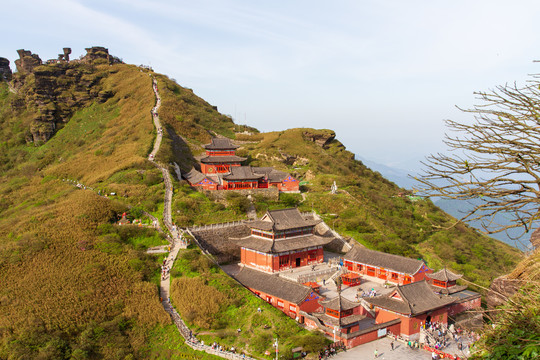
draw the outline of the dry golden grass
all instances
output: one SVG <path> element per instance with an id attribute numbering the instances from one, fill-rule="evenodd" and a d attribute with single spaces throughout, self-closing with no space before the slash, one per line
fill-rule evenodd
<path id="1" fill-rule="evenodd" d="M 157 285 L 144 278 L 158 267 L 157 262 L 128 243 L 108 243 L 98 226 L 110 223 L 117 213 L 127 208 L 121 202 L 138 201 L 161 190 L 160 183 L 150 187 L 145 184 L 110 182 L 111 176 L 121 170 L 146 173 L 153 170 L 145 159 L 155 137 L 150 111 L 155 102 L 150 77 L 133 66 L 117 65 L 103 68 L 111 72 L 102 84 L 116 94 L 104 104 L 95 104 L 76 113 L 71 121 L 48 142 L 39 148 L 21 145 L 20 149 L 10 148 L 9 152 L 20 151 L 23 160 L 2 176 L 0 184 L 0 315 L 0 357 L 36 356 L 47 353 L 49 358 L 61 356 L 42 350 L 52 348 L 48 341 L 66 341 L 68 345 L 56 347 L 77 349 L 95 357 L 106 358 L 118 356 L 120 349 L 126 354 L 136 354 L 146 346 L 148 330 L 169 323 L 170 319 L 160 304 Z M 61 180 L 63 178 L 78 179 L 85 185 L 108 188 L 130 197 L 117 200 L 106 199 L 89 190 L 80 190 Z M 113 350 L 104 342 L 92 335 L 92 350 L 83 350 L 81 335 L 90 328 L 92 332 L 110 329 L 109 340 L 122 345 Z M 51 334 L 49 338 L 40 338 L 45 334 Z"/>
<path id="2" fill-rule="evenodd" d="M 119 112 L 117 116 L 108 121 L 101 137 L 93 146 L 85 146 L 80 148 L 70 161 L 63 161 L 50 167 L 46 173 L 66 177 L 79 179 L 90 185 L 108 178 L 117 171 L 139 164 L 145 159 L 154 141 L 154 128 L 150 112 L 155 103 L 155 99 L 151 85 L 151 79 L 146 72 L 141 72 L 132 66 L 122 65 L 116 65 L 117 71 L 104 80 L 104 86 L 112 89 L 115 93 L 114 98 L 108 101 L 114 102 Z M 65 130 L 69 127 L 76 125 L 68 123 Z"/>

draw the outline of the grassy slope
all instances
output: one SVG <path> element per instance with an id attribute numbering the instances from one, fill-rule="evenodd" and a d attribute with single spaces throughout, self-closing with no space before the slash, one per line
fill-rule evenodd
<path id="1" fill-rule="evenodd" d="M 2 165 L 4 170 L 0 184 L 0 275 L 2 282 L 0 294 L 0 358 L 123 358 L 127 356 L 145 357 L 148 351 L 155 352 L 151 345 L 170 321 L 160 304 L 154 276 L 159 270 L 156 260 L 144 253 L 145 244 L 164 243 L 153 231 L 117 229 L 109 225 L 118 212 L 126 210 L 125 203 L 140 204 L 149 196 L 160 198 L 161 180 L 152 175 L 155 170 L 145 162 L 146 151 L 151 148 L 154 135 L 149 111 L 155 102 L 149 76 L 132 66 L 118 65 L 107 69 L 111 73 L 103 81 L 114 90 L 115 96 L 103 104 L 95 104 L 76 113 L 68 124 L 47 143 L 39 148 L 25 145 L 19 136 L 24 130 L 24 123 L 32 114 L 15 114 L 8 105 L 12 95 L 5 91 L 5 84 L 0 84 L 0 119 L 2 123 Z M 101 198 L 93 191 L 79 190 L 65 182 L 61 178 L 77 179 L 86 184 L 126 195 L 118 200 Z"/>

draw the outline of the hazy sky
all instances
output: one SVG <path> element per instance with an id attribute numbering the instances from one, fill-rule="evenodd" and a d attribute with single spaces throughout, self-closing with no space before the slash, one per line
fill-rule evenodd
<path id="1" fill-rule="evenodd" d="M 473 92 L 513 81 L 524 82 L 528 74 L 540 72 L 540 64 L 532 64 L 540 58 L 540 1 L 477 0 L 473 1 L 402 0 L 352 1 L 246 1 L 210 0 L 188 1 L 95 0 L 89 1 L 59 0 L 46 1 L 0 0 L 2 5 L 0 55 L 14 61 L 17 57 L 16 50 L 23 48 L 39 54 L 43 60 L 56 57 L 63 47 L 72 47 L 72 58 L 84 54 L 84 48 L 96 45 L 108 47 L 110 53 L 131 64 L 146 64 L 178 81 L 236 120 L 267 131 L 296 127 L 332 128 L 348 149 L 360 156 L 384 164 L 407 169 L 417 168 L 417 160 L 430 153 L 443 150 L 444 119 L 468 120 L 471 116 L 460 113 L 454 106 L 470 107 L 474 102 Z"/>

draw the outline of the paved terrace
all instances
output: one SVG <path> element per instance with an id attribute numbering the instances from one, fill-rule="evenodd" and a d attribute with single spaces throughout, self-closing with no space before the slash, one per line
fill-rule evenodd
<path id="1" fill-rule="evenodd" d="M 391 338 L 385 337 L 356 347 L 355 347 L 344 352 L 340 352 L 331 358 L 334 360 L 350 360 L 373 359 L 375 350 L 378 352 L 378 359 L 391 360 L 428 360 L 432 358 L 429 352 L 419 349 L 412 349 L 403 343 L 394 341 L 394 350 L 391 349 Z"/>

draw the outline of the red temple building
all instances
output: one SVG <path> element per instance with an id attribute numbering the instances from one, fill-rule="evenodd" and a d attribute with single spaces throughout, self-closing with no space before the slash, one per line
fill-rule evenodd
<path id="1" fill-rule="evenodd" d="M 386 282 L 402 285 L 424 280 L 427 274 L 434 272 L 427 267 L 423 261 L 377 251 L 368 249 L 360 246 L 356 246 L 344 256 L 344 265 L 349 271 L 368 276 L 376 277 L 388 281 Z"/>
<path id="2" fill-rule="evenodd" d="M 241 166 L 241 163 L 247 159 L 236 155 L 236 150 L 239 146 L 235 145 L 227 138 L 212 138 L 211 143 L 204 146 L 206 150 L 206 157 L 201 159 L 201 172 L 205 174 L 226 173 L 230 172 L 231 168 L 237 166 Z"/>
<path id="3" fill-rule="evenodd" d="M 342 274 L 341 276 L 342 284 L 345 286 L 354 287 L 352 286 L 357 286 L 361 284 L 361 277 L 359 274 L 352 272 L 348 272 L 350 273 Z"/>
<path id="4" fill-rule="evenodd" d="M 324 261 L 323 246 L 333 240 L 333 237 L 323 237 L 315 233 L 315 226 L 322 221 L 305 217 L 295 208 L 269 211 L 259 220 L 251 221 L 245 224 L 251 229 L 250 235 L 236 240 L 241 248 L 241 264 L 253 268 L 272 273 L 299 267 L 322 263 Z"/>
<path id="5" fill-rule="evenodd" d="M 449 294 L 461 291 L 466 289 L 466 286 L 459 286 L 455 282 L 463 276 L 454 273 L 450 271 L 445 268 L 437 272 L 427 275 L 428 281 L 432 286 L 434 291 L 445 294 Z"/>
<path id="6" fill-rule="evenodd" d="M 377 339 L 385 335 L 389 332 L 398 333 L 400 328 L 400 319 L 395 319 L 379 324 L 374 320 L 375 312 L 364 307 L 365 305 L 345 299 L 339 294 L 337 297 L 319 302 L 323 307 L 323 312 L 317 312 L 309 314 L 303 312 L 300 314 L 303 319 L 304 324 L 309 328 L 322 330 L 326 335 L 333 338 L 335 342 L 342 342 L 348 349 Z"/>
<path id="7" fill-rule="evenodd" d="M 213 138 L 210 144 L 205 145 L 206 152 L 206 156 L 200 160 L 200 165 L 201 171 L 193 169 L 183 176 L 192 186 L 201 188 L 205 190 L 227 190 L 262 189 L 272 187 L 276 187 L 279 191 L 286 192 L 299 192 L 299 181 L 288 174 L 284 172 L 276 170 L 270 167 L 258 167 L 242 166 L 242 163 L 247 159 L 236 155 L 236 150 L 238 146 L 233 144 L 229 138 Z"/>
<path id="8" fill-rule="evenodd" d="M 320 311 L 321 307 L 319 303 L 320 295 L 310 287 L 281 278 L 276 274 L 274 275 L 244 267 L 233 277 L 260 298 L 282 311 L 290 317 L 296 319 L 300 311 L 307 312 L 311 312 Z"/>
<path id="9" fill-rule="evenodd" d="M 375 318 L 376 323 L 385 323 L 389 321 L 398 319 L 401 320 L 400 331 L 400 335 L 404 338 L 410 340 L 418 340 L 421 326 L 428 322 L 438 322 L 446 325 L 448 321 L 448 313 L 452 304 L 456 299 L 449 296 L 438 295 L 434 293 L 430 285 L 424 280 L 404 285 L 398 285 L 395 290 L 385 295 L 371 298 L 365 298 L 366 301 L 374 306 L 376 315 Z"/>
<path id="10" fill-rule="evenodd" d="M 457 285 L 457 280 L 461 278 L 462 274 L 456 274 L 444 268 L 437 272 L 427 275 L 427 279 L 430 284 L 433 291 L 438 294 L 448 295 L 456 300 L 454 302 L 448 311 L 448 316 L 455 316 L 469 310 L 473 310 L 481 308 L 481 294 L 468 290 L 467 291 L 467 286 Z"/>

